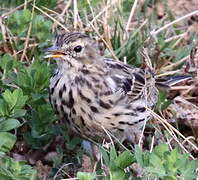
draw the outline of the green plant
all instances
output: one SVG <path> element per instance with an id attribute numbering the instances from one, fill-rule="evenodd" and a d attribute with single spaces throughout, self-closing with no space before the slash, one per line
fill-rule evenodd
<path id="1" fill-rule="evenodd" d="M 149 177 L 155 179 L 155 178 L 167 180 L 177 180 L 178 178 L 188 180 L 192 180 L 197 178 L 198 177 L 198 173 L 196 171 L 198 168 L 198 160 L 190 160 L 189 158 L 189 154 L 183 154 L 178 151 L 178 149 L 170 150 L 169 151 L 168 145 L 164 144 L 163 144 L 156 146 L 152 152 L 150 153 L 141 151 L 139 147 L 137 146 L 136 145 L 135 153 L 135 157 L 137 161 L 141 166 L 144 170 L 146 178 L 147 177 Z"/>
<path id="2" fill-rule="evenodd" d="M 0 180 L 32 180 L 36 180 L 36 170 L 33 169 L 30 165 L 26 165 L 26 163 L 21 161 L 16 161 L 11 158 L 7 156 L 1 156 L 0 154 L 0 165 L 1 163 L 0 170 Z"/>
<path id="3" fill-rule="evenodd" d="M 30 22 L 32 24 L 30 32 L 30 37 L 32 40 L 30 41 L 36 42 L 40 42 L 39 47 L 41 48 L 46 46 L 47 44 L 48 46 L 48 39 L 49 41 L 52 37 L 51 34 L 51 30 L 52 22 L 49 20 L 47 20 L 42 16 L 36 13 L 32 16 L 32 12 L 28 9 L 23 9 L 25 10 L 21 10 L 17 11 L 10 16 L 7 21 L 9 27 L 13 35 L 17 36 L 19 39 L 19 40 L 18 41 L 14 41 L 14 48 L 18 50 L 23 49 L 24 47 L 24 42 L 20 40 L 20 38 L 22 38 L 26 37 L 29 30 L 30 29 L 26 28 L 30 26 Z M 33 55 L 38 54 L 38 49 L 34 50 L 31 52 Z"/>
<path id="4" fill-rule="evenodd" d="M 124 180 L 129 178 L 130 173 L 126 173 L 125 170 L 128 167 L 135 161 L 134 155 L 129 151 L 125 151 L 122 153 L 118 155 L 117 151 L 113 147 L 109 150 L 111 151 L 107 151 L 103 149 L 101 149 L 102 157 L 106 166 L 109 167 L 109 176 L 104 178 L 105 179 L 113 179 Z"/>
<path id="5" fill-rule="evenodd" d="M 13 134 L 8 131 L 10 131 L 19 127 L 22 125 L 18 119 L 24 117 L 27 111 L 23 108 L 27 100 L 27 96 L 24 96 L 22 90 L 20 89 L 15 89 L 12 93 L 11 91 L 7 89 L 3 94 L 2 92 L 2 97 L 0 97 L 0 165 L 1 163 L 0 170 L 0 179 L 5 180 L 3 179 L 10 180 L 32 180 L 36 179 L 36 170 L 35 170 L 24 162 L 18 161 L 16 161 L 9 157 L 4 154 L 5 152 L 9 152 L 13 147 L 17 139 L 17 137 Z"/>
<path id="6" fill-rule="evenodd" d="M 171 103 L 171 101 L 167 99 L 167 92 L 163 91 L 161 91 L 159 92 L 158 101 L 156 107 L 157 111 L 159 111 L 159 112 L 167 108 Z"/>
<path id="7" fill-rule="evenodd" d="M 79 172 L 77 174 L 77 178 L 80 180 L 94 180 L 96 176 L 95 173 Z"/>
<path id="8" fill-rule="evenodd" d="M 0 98 L 0 138 L 1 140 L 0 151 L 7 152 L 12 148 L 16 140 L 16 136 L 6 131 L 9 131 L 19 127 L 22 124 L 16 119 L 19 118 L 20 118 L 24 116 L 26 112 L 27 111 L 23 109 L 24 104 L 25 105 L 27 98 L 27 96 L 23 96 L 23 93 L 21 89 L 16 89 L 12 92 L 9 90 L 4 90 L 6 91 L 2 94 L 2 98 Z"/>
<path id="9" fill-rule="evenodd" d="M 188 180 L 195 180 L 198 176 L 198 172 L 196 172 L 198 168 L 198 160 L 189 160 L 189 154 L 184 154 L 180 153 L 178 149 L 169 150 L 168 145 L 164 144 L 160 145 L 156 146 L 152 152 L 145 152 L 140 149 L 139 146 L 135 146 L 135 151 L 133 154 L 129 151 L 125 151 L 118 155 L 115 149 L 111 147 L 110 151 L 105 150 L 101 148 L 102 157 L 104 161 L 105 166 L 109 168 L 109 175 L 105 177 L 101 177 L 100 179 L 105 180 L 126 180 L 131 178 L 133 179 L 140 180 L 140 178 L 134 177 L 130 168 L 133 163 L 139 164 L 142 169 L 140 170 L 143 172 L 141 176 L 143 178 L 159 179 L 168 180 L 177 180 L 178 178 Z M 92 173 L 85 173 L 79 172 L 77 176 L 80 180 L 88 180 L 96 178 L 96 174 Z M 97 173 L 100 173 L 99 169 Z M 128 168 L 128 170 L 125 169 Z"/>

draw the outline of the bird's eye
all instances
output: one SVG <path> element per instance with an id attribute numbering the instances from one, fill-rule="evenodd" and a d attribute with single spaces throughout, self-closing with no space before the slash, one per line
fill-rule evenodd
<path id="1" fill-rule="evenodd" d="M 81 52 L 82 48 L 83 47 L 79 45 L 75 47 L 74 48 L 73 50 L 77 53 Z"/>

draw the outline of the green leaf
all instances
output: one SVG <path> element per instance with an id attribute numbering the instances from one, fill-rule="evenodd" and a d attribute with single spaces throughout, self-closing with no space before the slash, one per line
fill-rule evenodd
<path id="1" fill-rule="evenodd" d="M 179 176 L 184 179 L 192 180 L 198 177 L 198 172 L 197 174 L 196 170 L 198 167 L 198 160 L 189 160 L 189 155 L 187 154 L 181 154 L 177 149 L 171 150 L 169 150 L 168 145 L 164 144 L 163 144 L 156 146 L 152 152 L 148 154 L 145 153 L 140 151 L 139 147 L 136 147 L 135 152 L 136 157 L 138 164 L 142 163 L 145 171 L 145 174 L 149 177 L 154 179 L 157 178 L 169 180 L 176 180 L 178 176 Z M 150 158 L 149 159 L 148 163 L 144 160 L 148 158 Z"/>
<path id="2" fill-rule="evenodd" d="M 11 91 L 7 89 L 8 90 L 5 90 L 4 94 L 3 92 L 3 97 L 7 104 L 9 105 L 10 109 L 12 109 L 16 103 L 17 101 L 17 97 L 13 96 L 12 92 Z"/>
<path id="3" fill-rule="evenodd" d="M 13 34 L 19 36 L 19 37 L 24 36 L 26 35 L 28 28 L 27 28 L 29 25 L 31 18 L 31 11 L 27 9 L 23 9 L 25 10 L 19 10 L 14 12 L 8 19 L 8 25 L 10 29 Z"/>
<path id="4" fill-rule="evenodd" d="M 7 54 L 6 54 L 1 58 L 0 63 L 0 68 L 4 70 L 8 71 L 12 69 L 14 61 L 13 63 L 13 57 Z"/>
<path id="5" fill-rule="evenodd" d="M 159 93 L 157 105 L 156 104 L 157 109 L 161 111 L 167 108 L 171 103 L 171 101 L 167 99 L 167 92 L 163 91 L 160 91 Z"/>
<path id="6" fill-rule="evenodd" d="M 31 13 L 29 9 L 25 9 L 23 10 L 22 11 L 21 16 L 21 20 L 22 20 L 26 22 L 28 22 L 30 20 L 31 14 Z"/>
<path id="7" fill-rule="evenodd" d="M 95 177 L 95 173 L 82 172 L 78 172 L 77 174 L 77 178 L 80 180 L 93 180 Z"/>
<path id="8" fill-rule="evenodd" d="M 147 173 L 151 174 L 151 177 L 163 177 L 167 175 L 165 169 L 156 167 L 148 166 L 150 167 L 146 167 L 145 169 Z"/>
<path id="9" fill-rule="evenodd" d="M 165 167 L 167 172 L 171 172 L 170 174 L 176 175 L 177 173 L 177 168 L 178 170 L 177 163 L 176 164 L 177 160 L 178 159 L 180 158 L 179 154 L 180 155 L 177 149 L 175 149 L 171 151 L 166 153 L 165 154 L 164 159 L 165 157 L 166 161 Z"/>
<path id="10" fill-rule="evenodd" d="M 156 146 L 153 151 L 153 153 L 157 154 L 159 157 L 163 157 L 165 152 L 169 152 L 169 149 L 167 144 L 161 144 L 157 146 Z"/>
<path id="11" fill-rule="evenodd" d="M 38 61 L 35 61 L 32 65 L 26 68 L 22 68 L 18 74 L 17 72 L 16 78 L 13 78 L 13 81 L 16 82 L 19 87 L 23 90 L 24 94 L 29 95 L 33 95 L 35 99 L 36 97 L 34 96 L 42 97 L 44 92 L 47 93 L 46 88 L 50 87 L 49 86 L 50 73 L 47 64 L 42 62 L 42 63 Z"/>
<path id="12" fill-rule="evenodd" d="M 178 180 L 178 178 L 174 176 L 168 176 L 164 177 L 164 180 Z"/>
<path id="13" fill-rule="evenodd" d="M 149 156 L 149 160 L 150 166 L 155 167 L 153 168 L 157 169 L 162 172 L 165 172 L 165 169 L 163 165 L 164 161 L 163 163 L 163 158 L 161 158 L 155 154 L 153 153 Z"/>
<path id="14" fill-rule="evenodd" d="M 12 115 L 13 118 L 23 117 L 26 113 L 26 110 L 22 109 L 14 109 L 14 111 Z"/>
<path id="15" fill-rule="evenodd" d="M 111 171 L 110 174 L 110 179 L 113 180 L 126 180 L 129 178 L 126 177 L 127 175 L 124 170 L 120 169 L 116 169 L 118 170 Z"/>
<path id="16" fill-rule="evenodd" d="M 18 120 L 14 119 L 7 119 L 1 122 L 0 123 L 0 132 L 4 132 L 9 131 L 20 126 L 20 122 Z"/>
<path id="17" fill-rule="evenodd" d="M 142 167 L 144 167 L 144 157 L 143 159 L 144 154 L 141 150 L 139 146 L 136 145 L 135 148 L 135 157 L 137 161 L 141 166 Z"/>
<path id="18" fill-rule="evenodd" d="M 51 29 L 52 23 L 51 21 L 47 19 L 42 16 L 38 15 L 37 14 L 34 18 L 33 23 L 34 24 L 32 30 L 32 31 L 38 39 L 38 40 L 42 42 L 46 40 L 46 39 L 50 39 L 51 37 Z"/>
<path id="19" fill-rule="evenodd" d="M 156 154 L 152 153 L 151 155 L 150 153 L 149 160 L 150 164 L 155 167 L 162 168 L 163 168 L 163 159 L 162 159 L 158 156 Z"/>
<path id="20" fill-rule="evenodd" d="M 9 115 L 9 110 L 7 105 L 6 102 L 1 99 L 0 100 L 0 116 L 1 116 L 5 117 Z"/>
<path id="21" fill-rule="evenodd" d="M 28 98 L 28 96 L 23 96 L 23 91 L 20 89 L 16 89 L 15 91 L 14 89 L 13 96 L 17 97 L 17 101 L 15 105 L 16 108 L 22 108 L 25 104 Z"/>
<path id="22" fill-rule="evenodd" d="M 104 161 L 107 166 L 110 166 L 110 161 L 108 153 L 109 153 L 107 150 L 102 147 L 100 149 L 101 154 L 102 152 L 102 157 Z"/>
<path id="23" fill-rule="evenodd" d="M 0 151 L 5 152 L 7 152 L 11 150 L 14 145 L 16 141 L 16 136 L 13 135 L 13 134 L 6 132 L 0 132 Z"/>
<path id="24" fill-rule="evenodd" d="M 47 87 L 48 87 L 49 83 L 49 80 L 50 76 L 48 68 L 46 64 L 41 64 L 37 62 L 38 63 L 34 63 L 32 68 L 35 70 L 33 74 L 32 72 L 33 82 L 34 80 L 34 86 L 35 92 L 41 91 L 42 90 Z"/>
<path id="25" fill-rule="evenodd" d="M 35 180 L 37 179 L 36 174 L 36 170 L 35 170 L 30 166 L 25 164 L 25 162 L 21 161 L 16 161 L 13 159 L 7 156 L 1 156 L 0 159 L 0 165 L 1 163 L 0 170 L 0 179 L 3 180 Z"/>
<path id="26" fill-rule="evenodd" d="M 36 0 L 35 2 L 37 6 L 43 6 L 51 9 L 55 7 L 57 5 L 57 1 L 55 0 Z"/>
<path id="27" fill-rule="evenodd" d="M 115 147 L 113 147 L 115 146 L 111 147 L 110 152 L 110 166 L 111 170 L 115 170 L 118 169 L 115 164 L 115 160 L 117 157 L 117 153 Z"/>
<path id="28" fill-rule="evenodd" d="M 198 172 L 195 171 L 198 169 L 198 160 L 192 160 L 190 161 L 189 161 L 186 167 L 186 169 L 181 171 L 182 177 L 185 179 L 192 180 L 198 177 Z"/>
<path id="29" fill-rule="evenodd" d="M 176 53 L 175 51 L 176 56 L 173 60 L 173 62 L 176 62 L 189 55 L 191 50 L 192 49 L 187 46 L 186 46 L 184 47 L 183 47 L 179 49 L 177 49 Z"/>
<path id="30" fill-rule="evenodd" d="M 10 108 L 11 111 L 14 108 L 22 108 L 25 104 L 25 103 L 28 98 L 27 96 L 23 96 L 23 93 L 21 89 L 15 89 L 13 92 L 13 93 L 9 90 L 8 89 L 3 93 L 3 97 L 4 99 L 7 103 Z"/>
<path id="31" fill-rule="evenodd" d="M 116 166 L 117 166 L 124 169 L 125 168 L 132 164 L 135 160 L 135 159 L 132 153 L 128 151 L 124 151 L 123 153 L 118 156 L 115 160 L 115 162 Z"/>

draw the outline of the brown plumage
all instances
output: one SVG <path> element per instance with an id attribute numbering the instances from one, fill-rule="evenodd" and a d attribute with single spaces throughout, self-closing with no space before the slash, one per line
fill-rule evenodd
<path id="1" fill-rule="evenodd" d="M 98 142 L 102 142 L 103 139 L 110 139 L 104 130 L 105 129 L 121 141 L 126 140 L 130 142 L 136 143 L 136 138 L 140 135 L 143 125 L 151 116 L 147 108 L 152 109 L 157 101 L 158 92 L 153 74 L 148 71 L 125 64 L 121 62 L 106 58 L 101 56 L 95 42 L 86 35 L 81 33 L 65 33 L 67 34 L 58 35 L 53 47 L 48 49 L 51 54 L 46 57 L 54 57 L 57 62 L 57 68 L 55 73 L 51 79 L 50 86 L 50 101 L 53 107 L 60 118 L 66 122 L 70 129 L 86 139 Z"/>

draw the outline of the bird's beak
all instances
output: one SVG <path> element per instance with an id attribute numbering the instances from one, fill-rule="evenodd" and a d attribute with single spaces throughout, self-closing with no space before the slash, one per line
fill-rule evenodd
<path id="1" fill-rule="evenodd" d="M 58 47 L 57 46 L 53 46 L 51 47 L 46 49 L 45 51 L 49 53 L 51 53 L 43 57 L 46 58 L 62 58 L 60 57 L 64 56 L 65 53 Z"/>

